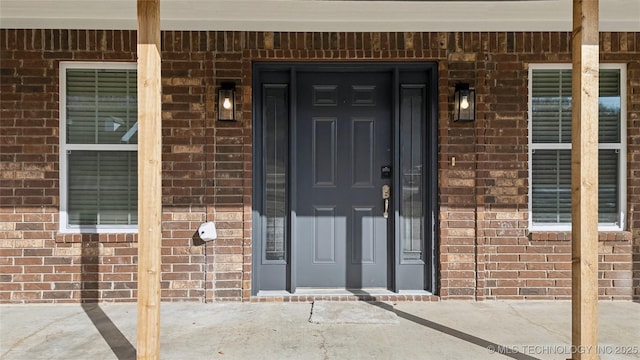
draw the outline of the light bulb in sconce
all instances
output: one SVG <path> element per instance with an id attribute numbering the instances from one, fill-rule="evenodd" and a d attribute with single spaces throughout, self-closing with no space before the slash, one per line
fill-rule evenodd
<path id="1" fill-rule="evenodd" d="M 235 84 L 231 83 L 223 82 L 218 90 L 218 120 L 229 120 L 234 121 L 236 108 L 235 101 Z"/>
<path id="2" fill-rule="evenodd" d="M 461 101 L 460 106 L 461 109 L 465 110 L 469 108 L 469 105 L 468 96 L 463 96 Z"/>
<path id="3" fill-rule="evenodd" d="M 454 107 L 453 122 L 471 122 L 475 120 L 475 108 L 476 104 L 475 93 L 475 89 L 471 89 L 467 83 L 459 83 L 455 85 L 454 99 Z"/>
<path id="4" fill-rule="evenodd" d="M 223 102 L 223 108 L 227 110 L 230 110 L 232 108 L 232 104 L 230 98 L 226 97 Z"/>

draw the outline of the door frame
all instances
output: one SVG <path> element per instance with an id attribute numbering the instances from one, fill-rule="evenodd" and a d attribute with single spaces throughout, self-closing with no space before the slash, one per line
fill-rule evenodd
<path id="1" fill-rule="evenodd" d="M 426 121 L 422 137 L 423 147 L 422 151 L 425 167 L 423 178 L 423 201 L 424 231 L 422 265 L 401 260 L 400 221 L 400 196 L 392 196 L 393 215 L 388 223 L 388 289 L 396 293 L 403 290 L 401 275 L 408 267 L 422 266 L 422 290 L 437 295 L 438 258 L 437 253 L 437 228 L 438 210 L 437 201 L 438 177 L 437 158 L 438 122 L 437 63 L 429 62 L 254 62 L 252 71 L 253 113 L 252 131 L 253 135 L 252 214 L 252 295 L 257 296 L 262 290 L 266 295 L 271 291 L 294 294 L 296 290 L 296 243 L 290 234 L 295 234 L 296 174 L 296 162 L 292 160 L 296 146 L 296 121 L 297 109 L 296 98 L 297 72 L 390 72 L 392 76 L 391 120 L 393 156 L 392 169 L 400 169 L 400 115 L 401 89 L 419 86 L 424 91 L 424 116 Z M 286 204 L 286 254 L 284 260 L 265 260 L 263 244 L 265 231 L 264 203 L 265 171 L 263 116 L 263 84 L 269 83 L 287 88 L 288 126 L 288 149 L 287 154 L 288 176 L 288 198 Z M 401 177 L 400 171 L 393 171 L 392 194 L 399 194 Z M 419 80 L 413 80 L 413 75 L 418 74 Z"/>

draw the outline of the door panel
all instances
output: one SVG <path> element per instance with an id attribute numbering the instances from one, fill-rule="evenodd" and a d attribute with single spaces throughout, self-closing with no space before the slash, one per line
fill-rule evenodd
<path id="1" fill-rule="evenodd" d="M 296 230 L 293 240 L 296 244 L 296 287 L 327 287 L 352 288 L 387 287 L 388 269 L 388 220 L 383 218 L 382 184 L 390 184 L 390 179 L 382 179 L 380 169 L 391 164 L 391 73 L 300 72 L 298 76 L 297 93 L 296 147 L 295 152 L 296 170 Z"/>
<path id="2" fill-rule="evenodd" d="M 374 129 L 375 119 L 354 119 L 352 126 L 352 140 L 351 163 L 353 164 L 352 171 L 352 186 L 373 186 L 374 154 L 374 146 L 375 142 L 374 135 Z"/>
<path id="3" fill-rule="evenodd" d="M 374 216 L 374 208 L 354 207 L 352 215 L 354 225 L 350 229 L 352 233 L 352 238 L 356 240 L 351 243 L 352 250 L 351 263 L 356 264 L 360 263 L 365 264 L 371 264 L 375 263 L 375 250 L 376 236 Z"/>
<path id="4" fill-rule="evenodd" d="M 313 218 L 314 223 L 313 244 L 314 248 L 313 255 L 313 264 L 336 264 L 336 211 L 335 207 L 316 207 Z"/>
<path id="5" fill-rule="evenodd" d="M 312 118 L 313 124 L 312 147 L 312 161 L 313 177 L 315 186 L 335 186 L 335 179 L 338 160 L 336 147 L 337 143 L 336 136 L 337 138 L 336 118 L 317 118 Z"/>

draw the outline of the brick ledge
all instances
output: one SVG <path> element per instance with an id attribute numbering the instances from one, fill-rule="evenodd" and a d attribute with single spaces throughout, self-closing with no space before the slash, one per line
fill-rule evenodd
<path id="1" fill-rule="evenodd" d="M 56 233 L 55 238 L 55 243 L 85 243 L 89 242 L 110 243 L 137 243 L 137 234 L 133 233 Z"/>
<path id="2" fill-rule="evenodd" d="M 529 232 L 528 237 L 530 241 L 571 241 L 571 231 L 532 231 L 534 232 Z M 632 232 L 628 231 L 598 231 L 598 241 L 620 241 L 629 242 L 633 239 Z"/>

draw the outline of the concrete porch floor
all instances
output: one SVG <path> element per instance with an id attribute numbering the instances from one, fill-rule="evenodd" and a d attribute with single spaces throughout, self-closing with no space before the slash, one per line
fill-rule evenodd
<path id="1" fill-rule="evenodd" d="M 566 301 L 537 301 L 517 302 L 495 301 L 477 302 L 446 301 L 440 302 L 362 303 L 355 302 L 312 303 L 161 303 L 161 358 L 166 359 L 509 359 L 567 359 L 571 357 L 571 303 Z M 0 305 L 0 358 L 5 360 L 62 359 L 135 359 L 137 309 L 135 303 L 106 303 L 81 305 Z M 599 338 L 601 359 L 640 359 L 640 304 L 631 302 L 600 302 Z"/>

